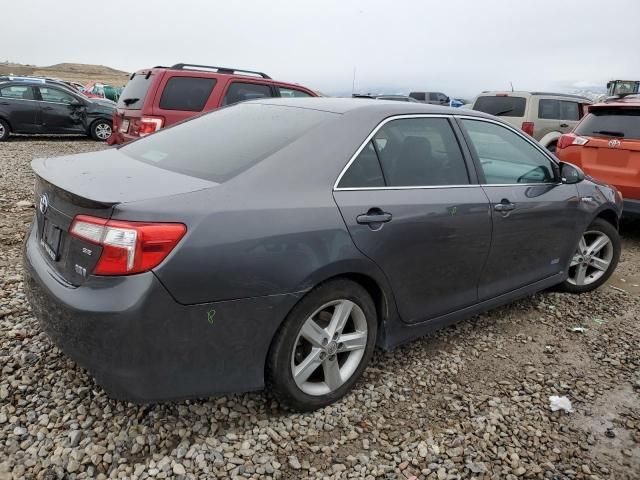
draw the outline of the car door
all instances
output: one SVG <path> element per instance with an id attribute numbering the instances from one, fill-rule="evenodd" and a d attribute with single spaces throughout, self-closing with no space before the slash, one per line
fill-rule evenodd
<path id="1" fill-rule="evenodd" d="M 575 101 L 564 100 L 560 102 L 560 113 L 561 121 L 559 126 L 562 133 L 568 133 L 574 130 L 581 117 L 582 105 Z"/>
<path id="2" fill-rule="evenodd" d="M 86 129 L 85 121 L 86 117 L 86 109 L 84 101 L 80 100 L 70 93 L 59 88 L 47 86 L 38 86 L 37 89 L 39 93 L 42 116 L 42 133 L 84 133 Z"/>
<path id="3" fill-rule="evenodd" d="M 356 247 L 380 266 L 390 281 L 402 319 L 407 322 L 418 322 L 445 314 L 473 304 L 477 301 L 477 284 L 490 247 L 491 227 L 488 200 L 483 190 L 476 182 L 475 171 L 462 151 L 453 125 L 446 116 L 393 117 L 382 123 L 359 150 L 336 183 L 334 196 Z"/>
<path id="4" fill-rule="evenodd" d="M 6 118 L 15 132 L 22 133 L 38 133 L 40 128 L 40 107 L 39 102 L 35 99 L 33 87 L 28 85 L 8 85 L 0 88 L 0 116 Z"/>
<path id="5" fill-rule="evenodd" d="M 493 229 L 491 249 L 479 282 L 479 299 L 484 300 L 555 275 L 564 270 L 577 244 L 577 228 L 584 220 L 579 208 L 579 198 L 576 186 L 559 183 L 558 167 L 542 148 L 516 129 L 488 119 L 464 118 L 460 121 L 476 163 L 483 188 L 490 200 Z"/>
<path id="6" fill-rule="evenodd" d="M 542 98 L 538 98 L 538 112 L 537 119 L 534 120 L 534 138 L 541 140 L 546 135 L 552 132 L 561 132 L 561 123 L 562 123 L 560 110 L 561 106 L 561 102 L 556 99 Z"/>

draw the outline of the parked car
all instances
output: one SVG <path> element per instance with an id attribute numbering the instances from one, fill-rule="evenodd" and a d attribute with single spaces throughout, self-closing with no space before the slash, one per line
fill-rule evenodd
<path id="1" fill-rule="evenodd" d="M 409 96 L 420 102 L 435 105 L 448 106 L 450 103 L 450 98 L 443 93 L 439 92 L 410 92 Z"/>
<path id="2" fill-rule="evenodd" d="M 26 134 L 85 134 L 97 140 L 104 141 L 111 135 L 111 119 L 115 106 L 114 102 L 89 99 L 71 89 L 55 82 L 34 80 L 30 82 L 21 80 L 0 83 L 0 141 L 6 141 L 11 133 Z"/>
<path id="3" fill-rule="evenodd" d="M 376 345 L 386 350 L 446 325 L 555 285 L 579 294 L 601 286 L 615 269 L 621 249 L 617 226 L 622 204 L 614 188 L 585 178 L 578 167 L 560 162 L 522 131 L 482 113 L 406 102 L 380 102 L 335 98 L 279 99 L 246 102 L 209 113 L 116 149 L 31 162 L 36 176 L 36 214 L 24 251 L 25 290 L 43 329 L 64 352 L 91 372 L 111 396 L 144 402 L 268 388 L 281 401 L 299 410 L 316 409 L 342 398 L 360 377 Z"/>
<path id="4" fill-rule="evenodd" d="M 117 102 L 123 90 L 123 87 L 117 87 L 110 85 L 105 84 L 98 82 L 90 82 L 82 87 L 82 92 L 90 98 L 103 98 L 108 99 L 112 101 Z"/>
<path id="5" fill-rule="evenodd" d="M 275 81 L 264 73 L 230 68 L 179 63 L 170 67 L 157 67 L 141 70 L 132 75 L 120 97 L 117 110 L 113 115 L 114 134 L 109 143 L 119 144 L 130 141 L 204 112 L 235 103 L 252 99 L 274 97 L 304 97 L 317 96 L 316 92 L 299 85 Z"/>
<path id="6" fill-rule="evenodd" d="M 624 198 L 624 213 L 640 215 L 640 96 L 628 96 L 621 98 L 589 106 L 589 112 L 577 126 L 573 132 L 560 137 L 556 154 L 559 158 L 583 168 L 586 173 L 598 179 L 609 183 L 619 190 Z"/>
<path id="7" fill-rule="evenodd" d="M 590 99 L 581 96 L 555 93 L 518 91 L 512 92 L 490 92 L 486 91 L 479 95 L 474 102 L 473 109 L 501 117 L 505 121 L 522 130 L 537 140 L 546 148 L 554 153 L 561 134 L 571 132 L 586 112 L 586 107 L 592 103 Z"/>
<path id="8" fill-rule="evenodd" d="M 381 100 L 388 100 L 406 102 L 419 103 L 418 101 L 413 98 L 409 96 L 401 95 L 379 95 L 374 98 Z"/>

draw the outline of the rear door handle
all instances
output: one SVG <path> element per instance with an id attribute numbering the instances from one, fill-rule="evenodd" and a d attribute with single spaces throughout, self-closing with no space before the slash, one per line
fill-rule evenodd
<path id="1" fill-rule="evenodd" d="M 356 220 L 358 224 L 369 224 L 386 223 L 392 220 L 392 214 L 384 212 L 379 209 L 371 209 L 365 214 L 357 215 Z"/>
<path id="2" fill-rule="evenodd" d="M 565 123 L 564 123 L 560 124 L 561 129 L 562 128 L 566 128 L 570 126 L 569 125 Z"/>
<path id="3" fill-rule="evenodd" d="M 500 212 L 506 212 L 511 211 L 515 209 L 515 204 L 510 202 L 507 200 L 503 200 L 502 202 L 494 205 L 494 210 Z"/>
<path id="4" fill-rule="evenodd" d="M 53 110 L 53 107 L 42 107 L 43 110 Z"/>

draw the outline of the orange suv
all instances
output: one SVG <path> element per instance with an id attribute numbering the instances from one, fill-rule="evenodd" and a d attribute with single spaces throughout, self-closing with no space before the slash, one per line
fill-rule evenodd
<path id="1" fill-rule="evenodd" d="M 589 112 L 577 126 L 573 132 L 561 136 L 557 144 L 556 155 L 559 159 L 577 165 L 592 177 L 615 186 L 624 197 L 624 213 L 640 215 L 640 95 L 612 99 L 588 107 Z"/>

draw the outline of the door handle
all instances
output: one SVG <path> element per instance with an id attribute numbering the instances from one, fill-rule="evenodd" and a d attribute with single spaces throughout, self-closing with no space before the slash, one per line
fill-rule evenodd
<path id="1" fill-rule="evenodd" d="M 500 212 L 506 212 L 511 211 L 515 209 L 515 204 L 508 201 L 508 200 L 504 199 L 499 203 L 494 205 L 494 210 Z"/>
<path id="2" fill-rule="evenodd" d="M 382 210 L 375 208 L 376 209 L 371 209 L 365 214 L 358 215 L 356 218 L 357 224 L 373 224 L 386 223 L 392 220 L 392 214 L 384 212 Z"/>
<path id="3" fill-rule="evenodd" d="M 10 103 L 8 102 L 0 102 L 0 105 L 10 105 Z"/>
<path id="4" fill-rule="evenodd" d="M 565 123 L 564 123 L 560 124 L 561 129 L 562 128 L 566 128 L 570 126 L 569 125 Z"/>
<path id="5" fill-rule="evenodd" d="M 53 107 L 42 107 L 43 110 L 53 110 Z"/>

